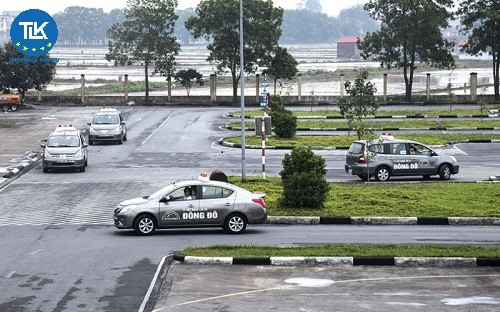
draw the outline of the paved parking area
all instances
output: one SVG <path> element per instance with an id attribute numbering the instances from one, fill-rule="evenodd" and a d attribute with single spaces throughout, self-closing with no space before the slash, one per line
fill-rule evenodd
<path id="1" fill-rule="evenodd" d="M 171 265 L 162 286 L 161 292 L 152 311 L 253 311 L 395 311 L 500 311 L 500 268 L 425 268 L 421 267 L 403 268 L 376 266 L 285 266 L 281 267 L 238 265 L 195 265 L 181 264 L 174 261 Z"/>

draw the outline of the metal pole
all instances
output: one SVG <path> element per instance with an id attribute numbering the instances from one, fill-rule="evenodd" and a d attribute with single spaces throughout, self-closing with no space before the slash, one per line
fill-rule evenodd
<path id="1" fill-rule="evenodd" d="M 243 32 L 243 0 L 240 0 L 240 87 L 241 91 L 240 92 L 241 98 L 240 103 L 241 101 L 241 144 L 242 166 L 242 180 L 245 181 L 246 179 L 245 148 L 246 143 L 245 138 L 245 113 L 244 90 L 244 55 Z"/>

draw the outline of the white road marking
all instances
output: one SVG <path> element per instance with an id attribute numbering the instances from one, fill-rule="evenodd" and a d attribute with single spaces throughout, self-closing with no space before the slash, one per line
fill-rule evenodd
<path id="1" fill-rule="evenodd" d="M 143 145 L 159 130 L 173 115 L 174 114 L 170 114 L 162 123 L 163 124 L 161 124 L 140 144 Z M 139 149 L 138 147 L 137 151 Z"/>

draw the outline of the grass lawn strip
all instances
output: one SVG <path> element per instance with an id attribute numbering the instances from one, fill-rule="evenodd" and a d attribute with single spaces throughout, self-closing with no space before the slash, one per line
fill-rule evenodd
<path id="1" fill-rule="evenodd" d="M 469 245 L 455 246 L 433 245 L 379 245 L 357 244 L 324 244 L 326 245 L 312 246 L 286 247 L 274 246 L 243 246 L 217 245 L 206 247 L 191 247 L 182 250 L 182 255 L 210 257 L 319 257 L 428 257 L 437 257 L 496 258 L 500 257 L 500 247 L 492 246 L 481 246 Z"/>
<path id="2" fill-rule="evenodd" d="M 448 183 L 436 182 L 414 183 L 363 183 L 355 184 L 331 183 L 324 207 L 320 209 L 302 208 L 280 208 L 278 202 L 283 191 L 280 177 L 268 177 L 264 180 L 259 177 L 247 177 L 245 182 L 241 181 L 241 177 L 229 176 L 230 182 L 252 191 L 264 192 L 269 216 L 292 216 L 349 217 L 480 217 L 485 218 L 492 217 L 496 218 L 500 217 L 500 188 L 498 184 L 492 183 Z"/>

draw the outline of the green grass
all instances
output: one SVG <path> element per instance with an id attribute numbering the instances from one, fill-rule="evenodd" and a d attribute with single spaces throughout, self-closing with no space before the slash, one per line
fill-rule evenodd
<path id="1" fill-rule="evenodd" d="M 405 120 L 375 121 L 369 121 L 369 126 L 376 129 L 380 129 L 389 127 L 392 128 L 417 128 L 421 129 L 436 128 L 478 128 L 493 127 L 500 128 L 500 120 L 450 120 L 448 119 L 440 120 L 407 119 Z M 297 128 L 301 129 L 316 128 L 322 129 L 327 128 L 348 128 L 348 122 L 345 120 L 340 121 L 322 120 L 311 120 L 307 121 L 299 120 L 297 123 Z M 238 129 L 242 124 L 238 122 L 229 123 L 229 126 Z M 253 122 L 245 122 L 245 128 L 255 128 L 255 123 Z"/>
<path id="2" fill-rule="evenodd" d="M 281 139 L 274 136 L 269 137 L 266 146 L 281 146 L 292 147 L 305 146 L 321 148 L 344 148 L 349 147 L 352 142 L 357 139 L 357 135 L 327 135 L 305 136 L 296 136 L 292 139 Z M 398 134 L 397 138 L 417 141 L 429 145 L 444 145 L 456 142 L 463 142 L 469 140 L 500 140 L 500 134 L 490 133 L 492 134 L 480 133 L 408 133 L 404 134 Z M 260 146 L 262 141 L 261 136 L 246 136 L 245 141 L 246 145 Z M 241 144 L 241 136 L 236 136 L 223 139 L 230 143 Z"/>
<path id="3" fill-rule="evenodd" d="M 465 116 L 474 115 L 483 115 L 487 116 L 489 112 L 489 109 L 498 109 L 498 107 L 490 106 L 482 112 L 478 106 L 474 109 L 453 109 L 439 110 L 435 109 L 421 110 L 393 110 L 379 109 L 375 115 L 376 116 L 423 116 L 436 117 L 446 115 L 446 116 L 453 115 Z M 304 105 L 304 110 L 298 111 L 292 111 L 294 116 L 300 117 L 307 116 L 341 116 L 338 107 L 334 106 L 330 109 L 324 110 L 306 110 L 307 105 Z M 253 117 L 261 117 L 263 114 L 263 109 L 259 109 L 257 110 L 249 110 L 245 112 L 245 116 L 250 118 Z M 240 117 L 240 111 L 236 111 L 231 114 L 236 117 Z"/>
<path id="4" fill-rule="evenodd" d="M 0 120 L 0 128 L 8 128 L 12 127 L 15 123 L 15 121 L 7 120 Z"/>
<path id="5" fill-rule="evenodd" d="M 456 246 L 428 245 L 393 245 L 339 244 L 326 244 L 317 246 L 282 247 L 276 246 L 242 246 L 216 245 L 209 247 L 191 247 L 182 250 L 182 254 L 192 256 L 221 257 L 275 257 L 279 256 L 316 257 L 350 257 L 354 256 L 389 257 L 464 257 L 495 258 L 500 257 L 500 247 L 493 247 L 472 245 Z"/>
<path id="6" fill-rule="evenodd" d="M 230 182 L 252 191 L 265 192 L 268 215 L 273 216 L 312 216 L 335 217 L 349 216 L 376 217 L 500 217 L 500 188 L 498 184 L 490 183 L 452 183 L 432 182 L 399 184 L 401 183 L 372 183 L 346 184 L 332 183 L 324 207 L 320 209 L 312 209 L 307 207 L 297 208 L 279 208 L 278 201 L 282 193 L 281 177 L 268 177 L 264 180 L 259 177 L 249 177 L 243 182 L 240 177 L 231 176 Z"/>

